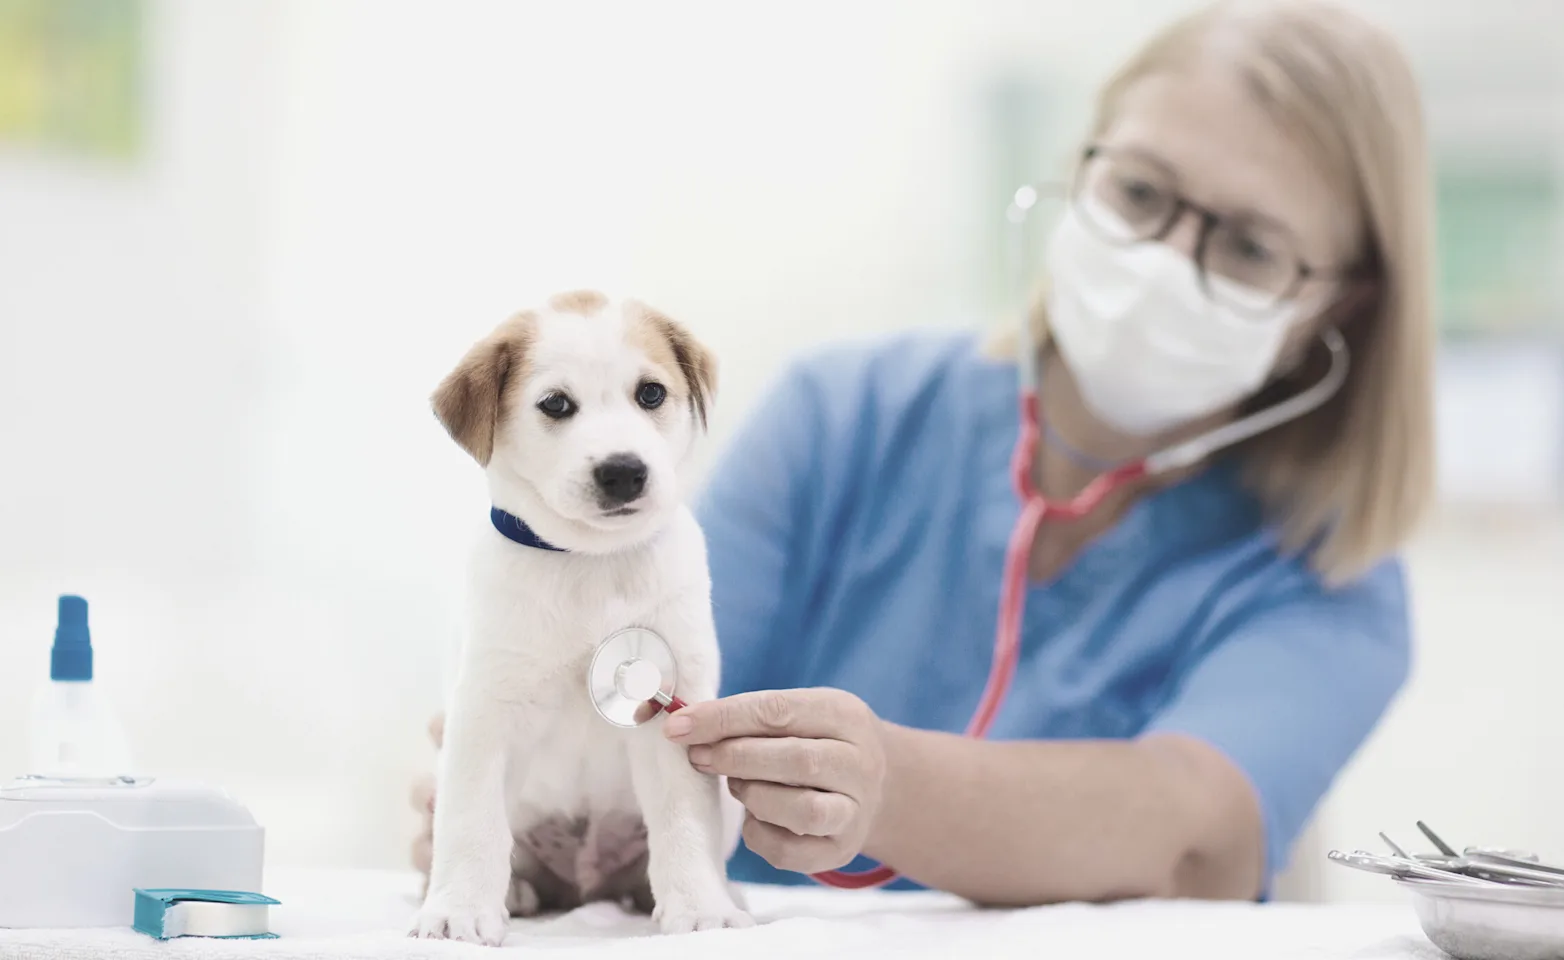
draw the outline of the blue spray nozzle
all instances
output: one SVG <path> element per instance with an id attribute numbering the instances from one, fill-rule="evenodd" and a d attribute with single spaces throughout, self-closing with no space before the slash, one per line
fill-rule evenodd
<path id="1" fill-rule="evenodd" d="M 81 596 L 65 595 L 59 598 L 57 627 L 51 654 L 51 681 L 91 681 L 93 674 L 93 659 L 88 622 L 88 604 Z"/>

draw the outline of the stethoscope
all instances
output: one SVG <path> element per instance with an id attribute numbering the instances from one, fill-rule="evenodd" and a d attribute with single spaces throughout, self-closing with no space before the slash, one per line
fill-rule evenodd
<path id="1" fill-rule="evenodd" d="M 587 678 L 588 696 L 599 715 L 612 725 L 627 728 L 639 726 L 663 711 L 674 712 L 687 705 L 674 694 L 677 682 L 677 664 L 667 641 L 653 630 L 638 626 L 623 629 L 611 634 L 598 645 L 589 664 Z"/>
<path id="2" fill-rule="evenodd" d="M 1027 574 L 1032 547 L 1041 524 L 1049 518 L 1076 520 L 1094 511 L 1111 493 L 1135 481 L 1191 466 L 1217 452 L 1317 409 L 1339 390 L 1346 378 L 1349 361 L 1345 340 L 1333 327 L 1319 336 L 1329 354 L 1329 368 L 1318 382 L 1279 403 L 1139 459 L 1108 468 L 1071 499 L 1061 501 L 1047 499 L 1037 488 L 1032 474 L 1041 430 L 1035 361 L 1037 343 L 1029 317 L 1022 320 L 1018 348 L 1018 393 L 1020 424 L 1010 463 L 1012 483 L 1023 505 L 1008 541 L 1003 569 L 993 656 L 985 687 L 963 736 L 985 739 L 1011 685 L 1019 657 Z M 599 644 L 588 671 L 588 693 L 602 718 L 617 726 L 634 727 L 665 710 L 671 712 L 685 706 L 674 694 L 678 671 L 667 642 L 655 632 L 637 627 L 617 632 Z M 882 886 L 898 878 L 896 871 L 883 865 L 863 872 L 830 871 L 811 875 L 817 882 L 837 888 L 860 889 Z M 1007 211 L 1017 266 L 1025 221 L 1040 197 L 1038 189 L 1029 185 L 1017 191 Z"/>

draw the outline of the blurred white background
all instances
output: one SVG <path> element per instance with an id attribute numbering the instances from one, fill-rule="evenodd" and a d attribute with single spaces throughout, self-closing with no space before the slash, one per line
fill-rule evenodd
<path id="1" fill-rule="evenodd" d="M 1055 172 L 1088 115 L 1093 88 L 1133 46 L 1189 0 L 889 0 L 774 4 L 159 0 L 141 7 L 144 66 L 138 146 L 119 159 L 0 140 L 0 777 L 24 766 L 27 705 L 46 669 L 56 594 L 78 591 L 90 599 L 100 678 L 128 722 L 145 768 L 226 784 L 266 823 L 271 864 L 403 866 L 414 826 L 406 789 L 432 758 L 423 727 L 440 700 L 443 647 L 453 630 L 461 538 L 484 501 L 479 474 L 434 424 L 425 397 L 468 344 L 513 310 L 580 283 L 636 293 L 687 322 L 717 349 L 724 367 L 713 440 L 719 444 L 790 353 L 828 338 L 917 326 L 995 323 L 1000 200 L 1021 176 Z M 1440 373 L 1443 508 L 1411 551 L 1420 647 L 1414 682 L 1320 812 L 1287 888 L 1294 896 L 1383 899 L 1396 894 L 1376 879 L 1319 867 L 1326 847 L 1371 847 L 1380 828 L 1411 844 L 1419 817 L 1461 842 L 1527 845 L 1564 858 L 1564 728 L 1554 711 L 1564 656 L 1564 8 L 1557 0 L 1361 0 L 1403 38 L 1424 80 L 1441 163 L 1485 182 L 1544 184 L 1523 225 L 1459 209 L 1445 225 L 1462 250 L 1504 254 L 1500 288 L 1534 292 L 1452 314 Z"/>

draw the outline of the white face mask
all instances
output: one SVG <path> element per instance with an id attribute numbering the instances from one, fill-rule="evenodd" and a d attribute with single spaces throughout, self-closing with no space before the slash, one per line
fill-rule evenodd
<path id="1" fill-rule="evenodd" d="M 1243 314 L 1213 301 L 1204 291 L 1194 261 L 1161 242 L 1114 245 L 1091 230 L 1071 210 L 1059 226 L 1048 249 L 1050 328 L 1090 410 L 1105 423 L 1133 436 L 1157 434 L 1226 408 L 1257 392 L 1268 379 L 1299 309 L 1295 303 L 1286 304 L 1261 317 Z M 1224 286 L 1230 300 L 1259 295 L 1213 276 L 1210 283 Z M 1112 218 L 1112 214 L 1100 209 L 1092 217 Z"/>

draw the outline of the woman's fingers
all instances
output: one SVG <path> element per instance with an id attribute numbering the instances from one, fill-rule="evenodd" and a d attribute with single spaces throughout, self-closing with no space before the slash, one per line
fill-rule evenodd
<path id="1" fill-rule="evenodd" d="M 842 833 L 850 826 L 857 813 L 857 802 L 842 794 L 800 787 L 792 787 L 763 781 L 729 780 L 729 790 L 745 807 L 751 816 L 800 836 L 829 837 Z"/>
<path id="2" fill-rule="evenodd" d="M 413 809 L 427 815 L 432 813 L 434 805 L 436 784 L 434 776 L 425 776 L 416 780 L 410 793 L 410 801 Z"/>
<path id="3" fill-rule="evenodd" d="M 802 836 L 749 815 L 744 822 L 742 834 L 746 846 L 778 869 L 810 874 L 839 868 L 852 861 L 853 855 L 835 840 L 813 836 Z"/>
<path id="4" fill-rule="evenodd" d="M 420 815 L 420 833 L 412 844 L 412 860 L 418 870 L 427 874 L 432 860 L 432 828 L 435 799 L 435 777 L 425 776 L 416 780 L 410 794 L 411 805 Z"/>
<path id="5" fill-rule="evenodd" d="M 689 749 L 690 762 L 703 772 L 717 774 L 743 780 L 760 780 L 780 784 L 794 785 L 856 796 L 860 792 L 864 775 L 861 752 L 851 744 L 839 740 L 784 737 L 742 737 L 708 745 L 697 745 Z"/>
<path id="6" fill-rule="evenodd" d="M 850 739 L 867 714 L 856 697 L 839 690 L 820 688 L 758 691 L 690 705 L 669 720 L 664 734 L 677 742 L 688 744 L 707 744 L 738 737 L 794 737 Z"/>
<path id="7" fill-rule="evenodd" d="M 421 833 L 413 842 L 411 851 L 414 867 L 427 876 L 432 862 L 432 828 L 436 789 L 436 778 L 431 774 L 415 780 L 410 795 L 411 806 L 420 814 Z M 443 713 L 434 716 L 428 726 L 428 734 L 438 750 L 443 744 L 445 717 Z"/>
<path id="8" fill-rule="evenodd" d="M 429 873 L 432 862 L 432 837 L 426 834 L 417 838 L 412 845 L 412 860 L 416 869 L 425 874 Z"/>

